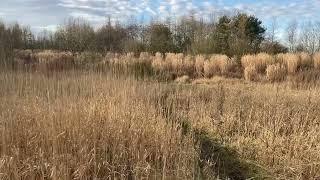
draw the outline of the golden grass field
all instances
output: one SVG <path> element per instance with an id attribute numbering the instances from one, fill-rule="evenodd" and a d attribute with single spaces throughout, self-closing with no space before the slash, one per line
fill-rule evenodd
<path id="1" fill-rule="evenodd" d="M 294 88 L 289 80 L 278 82 L 253 82 L 240 78 L 228 78 L 215 75 L 214 70 L 226 75 L 233 63 L 225 63 L 225 57 L 215 56 L 205 61 L 200 55 L 192 66 L 180 58 L 175 63 L 167 65 L 158 54 L 154 60 L 149 62 L 152 66 L 165 69 L 175 67 L 175 72 L 180 76 L 194 67 L 197 74 L 201 74 L 202 77 L 191 79 L 189 83 L 179 83 L 171 81 L 158 81 L 151 78 L 140 79 L 126 73 L 120 76 L 111 71 L 102 71 L 83 69 L 63 69 L 58 71 L 18 70 L 1 70 L 0 75 L 0 179 L 214 179 L 320 179 L 320 90 L 318 86 L 305 86 L 309 88 Z M 265 73 L 271 79 L 272 72 L 281 74 L 288 74 L 296 72 L 294 62 L 274 64 L 266 60 L 263 64 L 257 63 L 253 65 L 244 65 L 244 77 L 248 66 L 256 73 Z M 212 65 L 213 59 L 220 57 L 218 65 Z M 205 66 L 213 67 L 206 70 Z M 127 55 L 128 60 L 133 57 Z"/>

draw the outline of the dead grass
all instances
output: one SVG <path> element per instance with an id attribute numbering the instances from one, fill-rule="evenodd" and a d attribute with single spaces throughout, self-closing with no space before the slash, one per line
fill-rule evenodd
<path id="1" fill-rule="evenodd" d="M 269 80 L 271 82 L 276 82 L 283 81 L 285 79 L 286 75 L 286 69 L 282 64 L 278 63 L 273 65 L 268 65 L 266 70 L 266 74 L 267 80 Z"/>
<path id="2" fill-rule="evenodd" d="M 242 57 L 241 62 L 243 67 L 246 68 L 250 66 L 254 66 L 258 73 L 264 73 L 268 65 L 273 64 L 275 61 L 274 57 L 271 55 L 264 53 L 258 53 L 260 54 L 252 55 L 246 55 Z"/>
<path id="3" fill-rule="evenodd" d="M 261 53 L 252 55 L 246 55 L 241 58 L 241 66 L 235 60 L 224 55 L 215 54 L 210 56 L 200 55 L 195 56 L 182 54 L 168 53 L 164 55 L 157 53 L 154 55 L 143 52 L 138 57 L 133 53 L 120 54 L 114 53 L 109 53 L 102 55 L 98 53 L 88 52 L 79 53 L 74 55 L 67 52 L 46 51 L 34 52 L 26 50 L 17 52 L 15 61 L 19 64 L 31 64 L 43 71 L 51 71 L 69 69 L 82 67 L 89 69 L 93 67 L 97 69 L 103 69 L 108 72 L 110 70 L 118 74 L 133 74 L 138 77 L 139 76 L 143 78 L 150 75 L 160 80 L 174 80 L 185 75 L 191 77 L 192 79 L 205 77 L 210 79 L 214 76 L 220 76 L 259 81 L 263 81 L 267 79 L 272 82 L 282 79 L 290 79 L 286 76 L 297 76 L 308 71 L 315 69 L 319 69 L 320 65 L 318 58 L 318 54 L 311 55 L 307 53 L 293 53 L 279 54 L 274 56 L 265 53 Z"/>
<path id="4" fill-rule="evenodd" d="M 313 55 L 314 65 L 315 70 L 316 69 L 320 69 L 320 53 L 316 53 Z"/>
<path id="5" fill-rule="evenodd" d="M 202 77 L 204 74 L 204 69 L 205 57 L 202 55 L 197 55 L 195 58 L 195 66 L 196 72 L 198 77 Z"/>
<path id="6" fill-rule="evenodd" d="M 309 69 L 311 68 L 313 64 L 312 57 L 311 55 L 305 52 L 302 52 L 298 55 L 300 55 L 300 61 L 301 65 L 300 63 L 300 68 L 305 69 Z"/>
<path id="7" fill-rule="evenodd" d="M 166 121 L 157 108 L 157 98 L 153 104 L 149 104 L 154 94 L 148 92 L 150 85 L 141 85 L 133 81 L 109 79 L 97 74 L 86 75 L 67 73 L 58 74 L 48 78 L 38 74 L 27 74 L 21 73 L 7 74 L 1 73 L 0 77 L 3 84 L 1 91 L 0 122 L 1 126 L 0 171 L 0 179 L 41 179 L 45 178 L 62 179 L 114 178 L 118 179 L 137 178 L 168 178 L 189 179 L 195 176 L 196 172 L 194 168 L 197 163 L 196 148 L 193 141 L 193 137 L 189 135 L 183 135 L 179 121 Z"/>
<path id="8" fill-rule="evenodd" d="M 279 54 L 278 57 L 279 61 L 284 64 L 285 64 L 287 69 L 288 73 L 292 75 L 293 74 L 295 74 L 298 70 L 298 69 L 301 64 L 301 60 L 299 54 L 288 53 L 286 54 Z"/>
<path id="9" fill-rule="evenodd" d="M 244 74 L 245 80 L 249 81 L 253 81 L 256 80 L 258 75 L 257 70 L 255 66 L 249 66 L 244 69 Z"/>
<path id="10" fill-rule="evenodd" d="M 205 61 L 204 64 L 204 73 L 205 77 L 211 77 L 214 75 L 223 75 L 227 74 L 234 64 L 233 63 L 229 57 L 225 55 L 212 55 L 209 60 Z"/>
<path id="11" fill-rule="evenodd" d="M 123 79 L 95 72 L 77 71 L 63 71 L 48 75 L 37 73 L 2 71 L 0 77 L 1 84 L 0 89 L 0 135 L 0 173 L 1 179 L 90 179 L 94 178 L 135 179 L 214 179 L 218 176 L 222 179 L 244 179 L 249 178 L 264 179 L 261 174 L 250 174 L 248 170 L 254 170 L 254 167 L 242 165 L 242 160 L 256 165 L 268 172 L 269 179 L 317 179 L 320 175 L 320 153 L 319 99 L 320 91 L 316 88 L 308 90 L 293 90 L 281 84 L 277 85 L 252 83 L 243 82 L 239 80 L 228 81 L 221 78 L 205 86 L 192 84 L 191 85 L 137 81 L 130 77 Z"/>

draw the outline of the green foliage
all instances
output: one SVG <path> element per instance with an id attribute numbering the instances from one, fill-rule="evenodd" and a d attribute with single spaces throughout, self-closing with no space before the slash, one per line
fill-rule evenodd
<path id="1" fill-rule="evenodd" d="M 264 40 L 264 34 L 266 30 L 261 24 L 263 23 L 253 16 L 249 16 L 245 14 L 239 14 L 232 17 L 222 16 L 219 20 L 213 33 L 210 39 L 212 42 L 212 53 L 226 54 L 230 56 L 238 55 L 242 55 L 250 53 L 258 53 L 261 42 Z"/>

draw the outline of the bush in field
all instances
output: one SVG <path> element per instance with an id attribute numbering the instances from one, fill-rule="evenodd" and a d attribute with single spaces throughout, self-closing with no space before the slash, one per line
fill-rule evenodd
<path id="1" fill-rule="evenodd" d="M 282 65 L 279 63 L 272 65 L 268 65 L 266 71 L 266 76 L 269 81 L 273 82 L 277 81 L 281 81 L 285 79 L 286 75 L 286 68 Z"/>

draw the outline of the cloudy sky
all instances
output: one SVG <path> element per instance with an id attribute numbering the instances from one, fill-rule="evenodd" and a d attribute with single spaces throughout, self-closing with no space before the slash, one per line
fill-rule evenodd
<path id="1" fill-rule="evenodd" d="M 83 17 L 89 20 L 92 24 L 97 25 L 105 22 L 106 17 L 110 16 L 114 19 L 121 21 L 125 21 L 133 17 L 139 21 L 147 21 L 152 17 L 155 19 L 164 18 L 169 16 L 178 17 L 194 12 L 197 16 L 210 17 L 215 14 L 227 12 L 241 11 L 256 15 L 259 18 L 264 21 L 266 28 L 275 16 L 278 22 L 287 22 L 293 19 L 300 21 L 315 20 L 320 17 L 320 0 L 0 0 L 0 19 L 7 22 L 18 22 L 25 25 L 30 25 L 33 30 L 38 31 L 45 29 L 54 29 L 57 24 L 61 24 L 68 17 Z"/>

